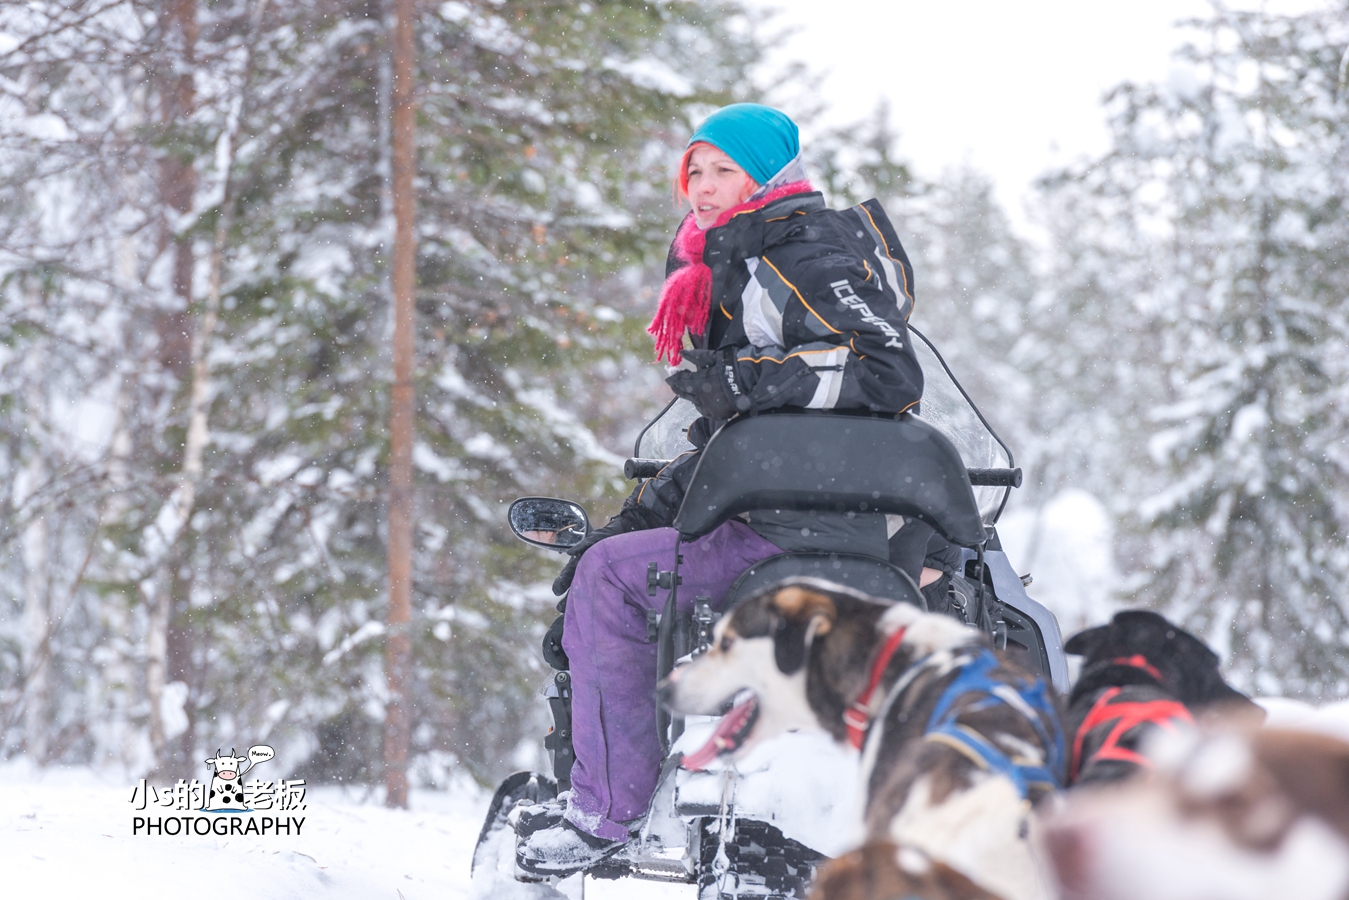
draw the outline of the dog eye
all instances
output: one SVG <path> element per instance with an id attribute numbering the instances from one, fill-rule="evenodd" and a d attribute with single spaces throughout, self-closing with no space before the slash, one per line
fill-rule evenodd
<path id="1" fill-rule="evenodd" d="M 719 644 L 720 651 L 725 652 L 729 650 L 734 642 L 732 638 L 728 635 L 724 635 Z"/>

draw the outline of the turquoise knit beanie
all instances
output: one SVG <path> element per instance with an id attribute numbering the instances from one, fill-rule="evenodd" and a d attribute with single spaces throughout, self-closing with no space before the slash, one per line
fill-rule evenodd
<path id="1" fill-rule="evenodd" d="M 800 152 L 798 127 L 786 114 L 767 106 L 751 103 L 739 103 L 726 106 L 711 114 L 694 132 L 688 144 L 706 142 L 719 148 L 746 171 L 758 184 L 764 185 Z"/>

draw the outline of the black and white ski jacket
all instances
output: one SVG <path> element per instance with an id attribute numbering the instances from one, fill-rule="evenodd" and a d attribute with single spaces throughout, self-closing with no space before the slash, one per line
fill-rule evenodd
<path id="1" fill-rule="evenodd" d="M 880 203 L 874 199 L 843 211 L 828 208 L 817 191 L 783 197 L 763 207 L 738 214 L 727 223 L 708 231 L 703 259 L 713 275 L 710 315 L 705 335 L 694 340 L 699 348 L 735 348 L 738 380 L 751 402 L 750 413 L 785 407 L 900 413 L 920 402 L 924 377 L 909 340 L 906 324 L 913 307 L 913 269 Z M 664 524 L 672 523 L 696 464 L 697 451 L 690 451 L 640 486 L 629 499 Z M 690 430 L 690 440 L 699 448 L 719 424 L 700 420 Z"/>

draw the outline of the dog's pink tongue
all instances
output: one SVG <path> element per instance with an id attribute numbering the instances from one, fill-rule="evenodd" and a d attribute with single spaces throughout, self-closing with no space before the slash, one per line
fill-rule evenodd
<path id="1" fill-rule="evenodd" d="M 750 693 L 746 698 L 737 704 L 721 719 L 709 740 L 697 750 L 683 757 L 681 764 L 684 769 L 692 771 L 701 771 L 718 756 L 734 751 L 743 743 L 749 722 L 757 711 L 757 698 Z"/>

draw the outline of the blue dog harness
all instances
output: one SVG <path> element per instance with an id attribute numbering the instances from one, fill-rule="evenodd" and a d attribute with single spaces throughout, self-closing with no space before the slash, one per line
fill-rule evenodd
<path id="1" fill-rule="evenodd" d="M 1033 786 L 1052 791 L 1059 788 L 1065 755 L 1065 739 L 1044 679 L 1035 679 L 1012 684 L 992 678 L 990 673 L 1000 665 L 993 652 L 984 649 L 961 666 L 956 677 L 942 693 L 928 722 L 924 739 L 944 744 L 960 752 L 983 769 L 1010 778 L 1024 800 Z M 1046 763 L 1008 754 L 977 732 L 957 721 L 959 714 L 987 709 L 996 705 L 1007 705 L 1029 722 L 1038 736 L 1048 758 Z M 981 699 L 957 711 L 956 703 L 971 694 L 981 695 Z M 1044 719 L 1053 724 L 1052 734 L 1044 725 Z"/>

